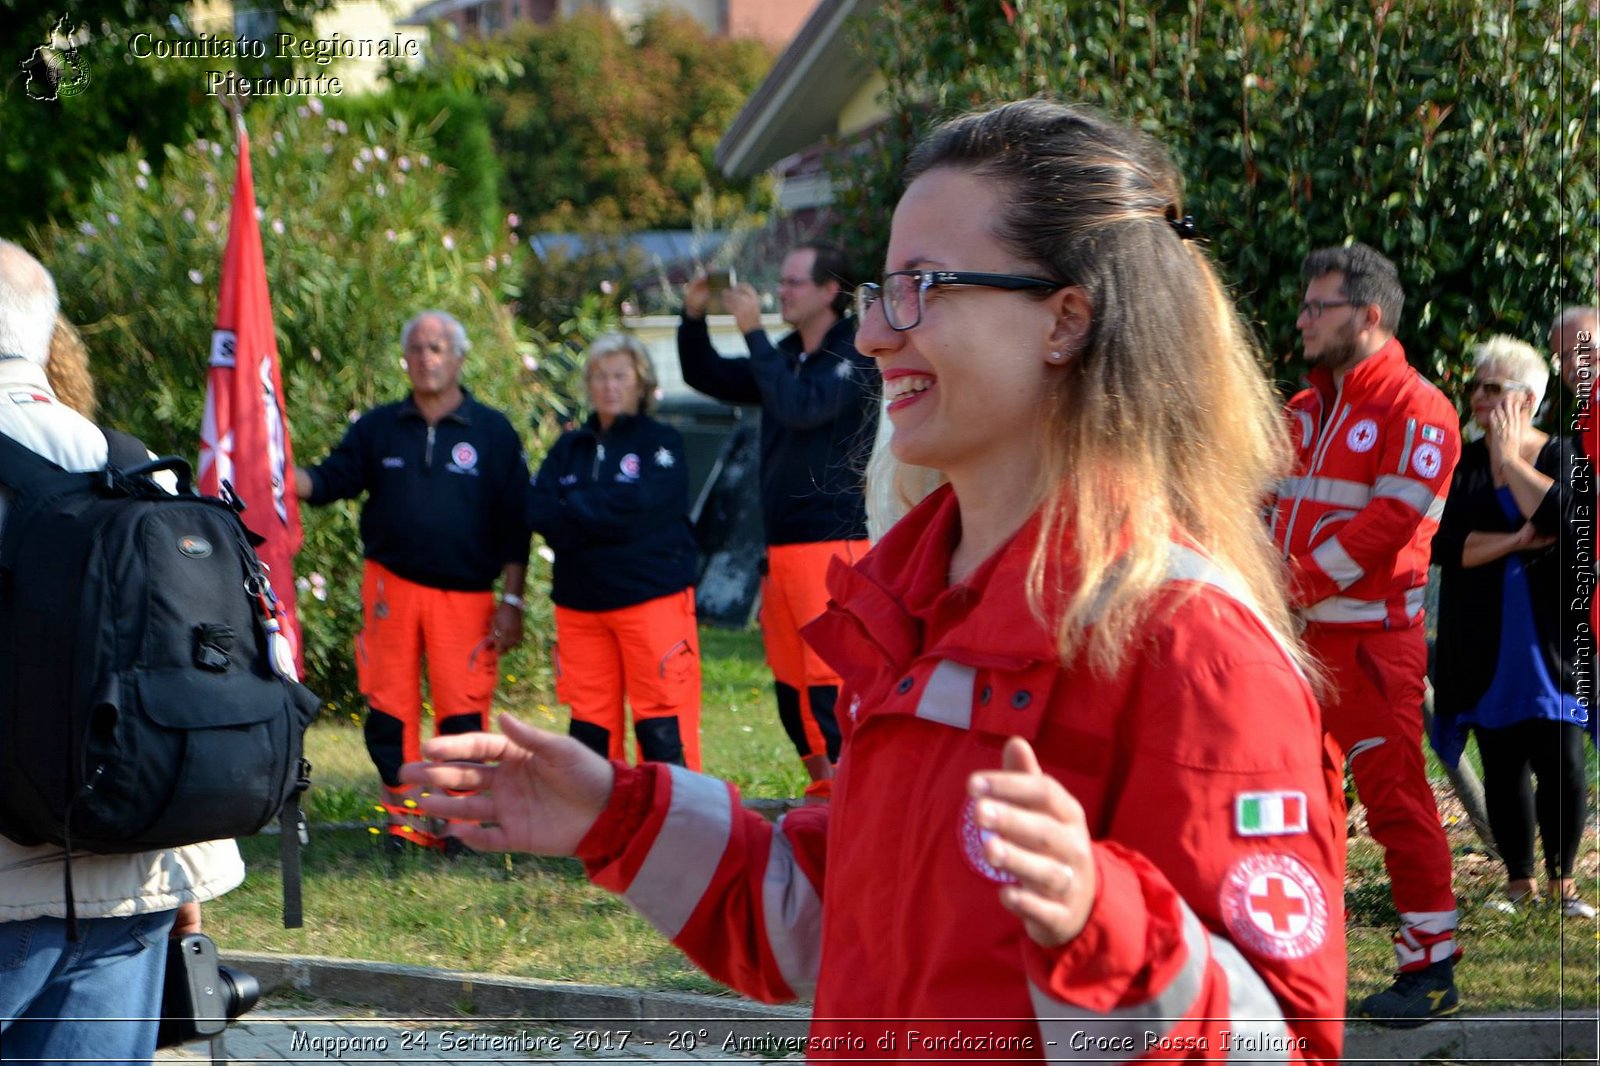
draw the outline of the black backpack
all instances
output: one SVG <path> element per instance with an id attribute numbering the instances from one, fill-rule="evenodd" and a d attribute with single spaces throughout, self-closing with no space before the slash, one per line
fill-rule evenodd
<path id="1" fill-rule="evenodd" d="M 188 463 L 174 456 L 150 462 L 144 447 L 125 435 L 107 433 L 112 458 L 105 471 L 71 474 L 0 433 L 0 483 L 13 490 L 0 541 L 0 833 L 22 845 L 48 844 L 99 854 L 133 853 L 253 834 L 282 818 L 286 927 L 299 926 L 298 846 L 302 835 L 297 796 L 310 783 L 302 738 L 320 703 L 309 690 L 274 667 L 273 653 L 282 654 L 275 601 L 235 502 L 193 494 Z M 163 468 L 177 474 L 179 493 L 168 494 L 150 476 Z M 65 873 L 69 922 L 74 926 L 70 858 Z"/>

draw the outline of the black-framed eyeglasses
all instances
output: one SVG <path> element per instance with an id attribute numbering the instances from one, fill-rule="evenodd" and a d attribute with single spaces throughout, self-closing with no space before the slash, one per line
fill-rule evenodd
<path id="1" fill-rule="evenodd" d="M 1305 300 L 1299 306 L 1299 312 L 1313 320 L 1319 319 L 1328 308 L 1364 306 L 1366 305 L 1346 300 Z"/>
<path id="2" fill-rule="evenodd" d="M 863 321 L 872 307 L 882 300 L 888 325 L 897 332 L 909 330 L 919 325 L 923 313 L 924 293 L 934 286 L 973 286 L 1015 291 L 1026 290 L 1055 290 L 1065 287 L 1065 283 L 1036 277 L 998 273 L 932 270 L 907 270 L 886 273 L 881 284 L 862 283 L 855 289 L 855 311 L 858 323 Z"/>

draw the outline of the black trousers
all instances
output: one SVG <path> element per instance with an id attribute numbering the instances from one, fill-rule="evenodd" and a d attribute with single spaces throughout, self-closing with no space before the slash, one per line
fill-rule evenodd
<path id="1" fill-rule="evenodd" d="M 1474 728 L 1484 767 L 1485 800 L 1490 826 L 1511 881 L 1534 878 L 1534 842 L 1535 826 L 1542 844 L 1547 876 L 1552 879 L 1570 878 L 1585 825 L 1586 791 L 1583 726 L 1554 720 L 1532 718 L 1503 729 Z"/>

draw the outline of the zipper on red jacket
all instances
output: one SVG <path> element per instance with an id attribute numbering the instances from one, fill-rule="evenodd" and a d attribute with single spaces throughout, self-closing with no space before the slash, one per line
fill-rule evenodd
<path id="1" fill-rule="evenodd" d="M 1342 381 L 1336 388 L 1330 416 L 1324 420 L 1311 452 L 1311 459 L 1302 477 L 1302 484 L 1296 492 L 1285 528 L 1283 542 L 1283 553 L 1286 560 L 1291 559 L 1291 546 L 1293 542 L 1293 529 L 1307 490 L 1305 483 L 1317 474 L 1333 441 L 1352 408 L 1348 406 L 1341 407 L 1342 385 Z"/>
<path id="2" fill-rule="evenodd" d="M 1405 474 L 1409 458 L 1412 454 L 1412 450 L 1417 424 L 1417 419 L 1413 417 L 1407 419 L 1404 447 L 1401 453 L 1400 467 L 1394 472 L 1401 475 Z"/>

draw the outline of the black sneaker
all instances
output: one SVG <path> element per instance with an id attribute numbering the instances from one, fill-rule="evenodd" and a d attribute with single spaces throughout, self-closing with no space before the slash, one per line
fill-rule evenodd
<path id="1" fill-rule="evenodd" d="M 1453 960 L 1445 960 L 1419 970 L 1400 972 L 1391 988 L 1365 998 L 1358 1010 L 1359 1016 L 1381 1025 L 1396 1028 L 1416 1027 L 1434 1019 L 1456 1013 L 1460 1008 L 1459 995 L 1453 980 Z"/>

